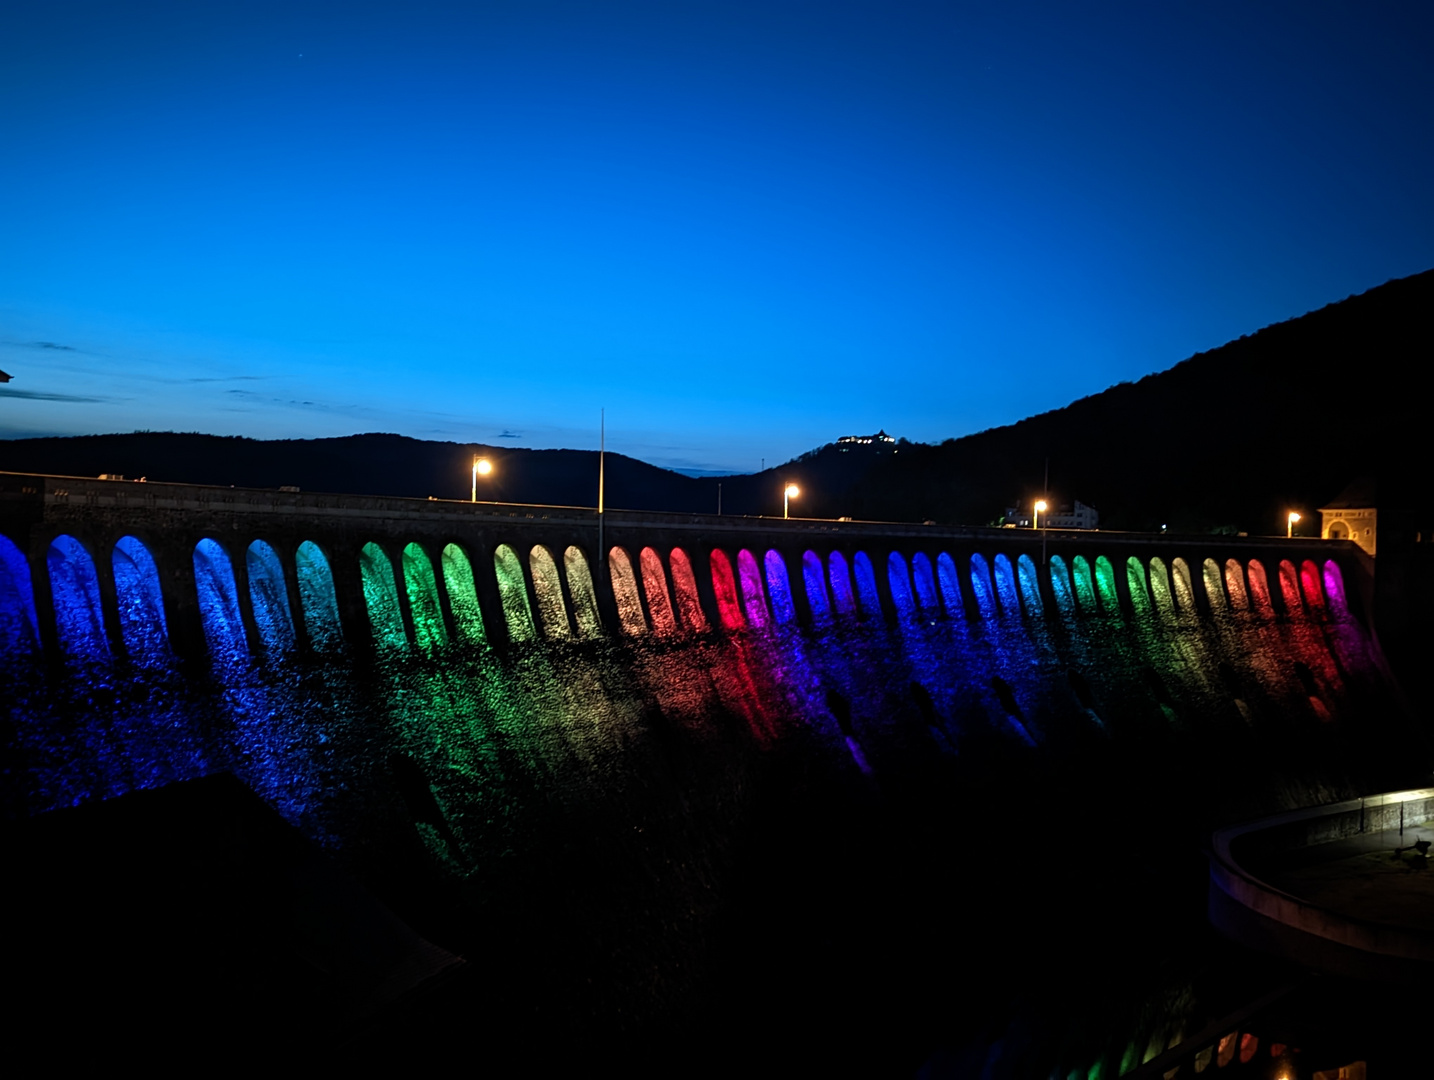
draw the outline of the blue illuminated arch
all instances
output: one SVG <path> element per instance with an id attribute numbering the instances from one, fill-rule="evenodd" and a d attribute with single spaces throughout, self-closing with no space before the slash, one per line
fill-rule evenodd
<path id="1" fill-rule="evenodd" d="M 158 571 L 150 552 L 144 544 L 133 536 L 125 536 L 116 543 L 112 551 L 112 564 L 122 639 L 130 658 L 157 657 L 169 654 L 164 607 Z"/>
<path id="2" fill-rule="evenodd" d="M 38 623 L 28 562 L 17 546 L 6 537 L 0 535 L 0 656 L 11 656 L 28 654 L 37 650 L 39 644 Z"/>
<path id="3" fill-rule="evenodd" d="M 193 558 L 197 594 L 204 632 L 212 655 L 219 659 L 232 660 L 247 654 L 247 643 L 238 601 L 237 590 L 229 556 L 217 541 L 206 537 L 196 545 Z"/>
<path id="4" fill-rule="evenodd" d="M 69 658 L 89 662 L 97 662 L 109 658 L 110 650 L 104 628 L 98 580 L 93 560 L 84 546 L 72 536 L 62 535 L 53 540 L 47 553 L 47 568 L 55 610 L 57 630 L 62 650 Z"/>
<path id="5" fill-rule="evenodd" d="M 291 650 L 296 643 L 283 569 L 278 555 L 268 543 L 262 540 L 254 540 L 246 551 L 246 564 L 252 612 L 266 651 L 281 652 Z"/>

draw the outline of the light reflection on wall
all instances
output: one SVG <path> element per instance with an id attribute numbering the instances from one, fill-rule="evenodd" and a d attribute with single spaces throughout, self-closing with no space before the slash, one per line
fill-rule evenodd
<path id="1" fill-rule="evenodd" d="M 112 551 L 112 563 L 121 632 L 125 650 L 131 659 L 143 662 L 168 658 L 169 652 L 163 598 L 157 569 L 150 553 L 143 543 L 133 536 L 126 536 L 117 541 Z"/>
<path id="2" fill-rule="evenodd" d="M 57 626 L 62 652 L 71 660 L 88 663 L 102 662 L 111 656 L 103 621 L 98 580 L 93 561 L 84 546 L 72 536 L 62 535 L 52 541 L 47 554 L 47 568 L 53 598 Z"/>
<path id="3" fill-rule="evenodd" d="M 768 625 L 769 619 L 762 573 L 752 552 L 743 548 L 738 554 L 738 571 L 745 614 L 750 625 L 755 628 L 761 628 Z"/>
<path id="4" fill-rule="evenodd" d="M 193 558 L 198 598 L 204 631 L 211 655 L 218 660 L 231 663 L 247 656 L 246 636 L 239 607 L 233 571 L 228 555 L 217 541 L 205 537 L 195 547 Z"/>
<path id="5" fill-rule="evenodd" d="M 629 556 L 624 549 L 615 546 L 610 549 L 608 562 L 610 579 L 622 629 L 627 635 L 638 636 L 645 634 L 648 630 L 637 585 Z"/>
<path id="6" fill-rule="evenodd" d="M 294 629 L 290 614 L 282 564 L 272 546 L 262 540 L 255 540 L 246 551 L 246 566 L 253 616 L 265 649 L 270 652 L 282 652 L 292 649 L 295 644 Z"/>
<path id="7" fill-rule="evenodd" d="M 572 636 L 563 599 L 561 583 L 554 558 L 544 545 L 534 545 L 530 551 L 530 564 L 539 622 L 543 635 L 550 639 L 567 639 Z"/>
<path id="8" fill-rule="evenodd" d="M 690 633 L 707 633 L 710 628 L 705 615 L 702 610 L 696 582 L 691 563 L 685 550 L 675 546 L 669 556 L 677 611 L 684 629 Z"/>
<path id="9" fill-rule="evenodd" d="M 776 621 L 780 624 L 787 625 L 795 623 L 796 619 L 795 607 L 792 599 L 786 564 L 780 553 L 774 550 L 768 550 L 764 559 L 767 589 L 772 612 Z"/>
<path id="10" fill-rule="evenodd" d="M 38 650 L 39 644 L 38 622 L 28 564 L 22 552 L 9 538 L 0 535 L 0 656 L 28 655 Z"/>
<path id="11" fill-rule="evenodd" d="M 483 645 L 486 640 L 480 604 L 477 596 L 471 563 L 464 551 L 455 544 L 450 543 L 444 547 L 441 557 L 442 572 L 456 635 L 472 645 Z"/>
<path id="12" fill-rule="evenodd" d="M 864 551 L 858 551 L 853 560 L 853 570 L 857 585 L 857 594 L 861 606 L 863 618 L 880 620 L 882 615 L 880 596 L 873 566 L 869 557 Z"/>
<path id="13" fill-rule="evenodd" d="M 392 565 L 387 553 L 376 543 L 368 542 L 361 549 L 360 562 L 363 590 L 375 645 L 381 649 L 401 649 L 406 647 L 407 641 Z"/>
<path id="14" fill-rule="evenodd" d="M 821 559 L 815 552 L 808 550 L 802 556 L 803 581 L 808 604 L 814 623 L 819 626 L 825 626 L 831 622 L 831 614 L 825 582 L 825 576 Z"/>
<path id="15" fill-rule="evenodd" d="M 402 561 L 405 585 L 417 646 L 426 652 L 430 652 L 447 644 L 447 633 L 439 600 L 432 564 L 425 550 L 417 543 L 409 543 L 403 550 Z"/>
<path id="16" fill-rule="evenodd" d="M 709 558 L 710 568 L 719 617 L 723 629 L 729 631 L 740 631 L 746 629 L 746 623 L 738 596 L 736 582 L 730 561 L 726 553 L 718 549 L 712 549 Z"/>
<path id="17" fill-rule="evenodd" d="M 510 640 L 516 643 L 526 643 L 536 639 L 537 634 L 521 564 L 512 547 L 501 543 L 494 550 L 494 568 L 502 606 Z"/>
<path id="18" fill-rule="evenodd" d="M 343 638 L 333 579 L 328 560 L 322 550 L 313 541 L 303 541 L 296 550 L 296 567 L 298 587 L 305 628 L 312 648 L 319 653 L 335 652 L 342 648 Z"/>
<path id="19" fill-rule="evenodd" d="M 573 614 L 580 639 L 593 640 L 602 637 L 602 626 L 598 611 L 596 595 L 585 554 L 578 547 L 569 545 L 564 552 L 564 566 L 574 609 Z"/>
<path id="20" fill-rule="evenodd" d="M 654 633 L 664 637 L 676 635 L 678 627 L 668 591 L 666 576 L 661 558 L 653 548 L 645 547 L 641 550 L 639 559 L 642 576 L 643 592 L 647 602 L 647 608 Z"/>

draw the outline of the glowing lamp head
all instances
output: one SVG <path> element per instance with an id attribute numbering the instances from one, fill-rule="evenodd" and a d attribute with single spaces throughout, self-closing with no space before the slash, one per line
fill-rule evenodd
<path id="1" fill-rule="evenodd" d="M 1034 504 L 1034 508 L 1037 512 L 1042 513 L 1046 512 L 1048 505 L 1045 500 L 1039 500 Z"/>
<path id="2" fill-rule="evenodd" d="M 476 474 L 483 476 L 488 476 L 492 471 L 492 464 L 487 458 L 477 459 L 474 465 L 474 470 Z"/>
<path id="3" fill-rule="evenodd" d="M 788 498 L 797 498 L 800 494 L 800 488 L 795 484 L 788 484 L 784 491 L 784 495 Z"/>
<path id="4" fill-rule="evenodd" d="M 1288 522 L 1292 524 L 1301 521 L 1301 515 L 1297 512 L 1290 511 L 1288 515 Z"/>

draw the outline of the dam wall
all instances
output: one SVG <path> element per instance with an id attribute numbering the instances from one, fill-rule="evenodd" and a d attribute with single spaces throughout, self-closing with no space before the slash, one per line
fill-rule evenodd
<path id="1" fill-rule="evenodd" d="M 219 772 L 231 772 L 444 948 L 485 962 L 487 1014 L 530 1034 L 598 1035 L 725 1025 L 752 999 L 845 1029 L 833 1000 L 885 979 L 891 1025 L 940 1005 L 895 957 L 938 955 L 1011 994 L 1030 992 L 1021 963 L 973 952 L 972 940 L 1026 941 L 1016 898 L 1051 891 L 1048 872 L 1063 875 L 1069 948 L 1102 942 L 1099 963 L 1133 986 L 1148 947 L 1129 936 L 1170 895 L 1168 941 L 1193 933 L 1177 909 L 1183 851 L 1206 826 L 1412 785 L 1429 767 L 1428 743 L 1387 669 L 1370 622 L 1371 563 L 1350 543 L 1212 536 L 1183 537 L 661 514 L 362 497 L 1 474 L 0 487 L 0 751 L 4 815 L 12 821 Z M 1132 879 L 1125 848 L 1165 878 Z M 832 948 L 858 930 L 881 947 Z M 1138 1038 L 1142 1046 L 1177 1023 L 1166 1016 Z M 1110 999 L 1088 993 L 1093 1015 L 1113 1015 Z"/>

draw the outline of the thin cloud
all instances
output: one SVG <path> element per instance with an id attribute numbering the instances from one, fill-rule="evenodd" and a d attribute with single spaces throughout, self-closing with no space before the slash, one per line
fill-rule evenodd
<path id="1" fill-rule="evenodd" d="M 505 428 L 505 430 L 495 437 L 502 439 L 522 439 L 522 433 L 513 432 Z"/>
<path id="2" fill-rule="evenodd" d="M 84 396 L 0 387 L 0 396 L 42 401 L 48 401 L 70 403 L 114 403 L 124 400 L 120 398 L 96 396 Z"/>
<path id="3" fill-rule="evenodd" d="M 210 383 L 244 381 L 262 381 L 272 378 L 271 376 L 240 375 L 238 376 L 216 377 L 192 377 L 187 379 L 169 380 L 178 383 Z"/>
<path id="4" fill-rule="evenodd" d="M 73 347 L 69 346 L 47 341 L 38 341 L 28 343 L 31 347 L 40 349 L 62 351 L 78 351 Z"/>

